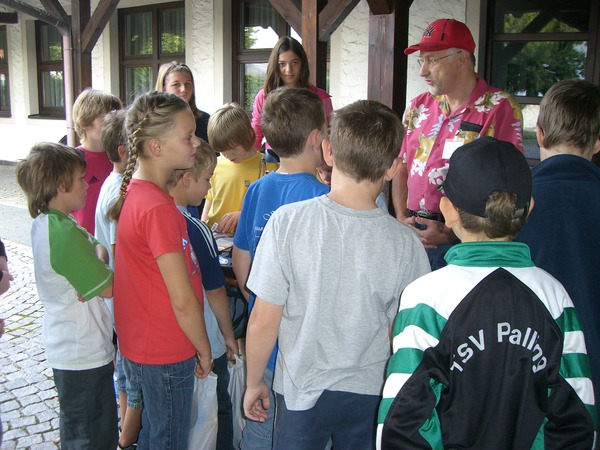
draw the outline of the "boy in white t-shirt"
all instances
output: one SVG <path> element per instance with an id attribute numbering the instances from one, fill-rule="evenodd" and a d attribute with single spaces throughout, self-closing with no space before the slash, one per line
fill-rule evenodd
<path id="1" fill-rule="evenodd" d="M 390 329 L 398 308 L 400 295 L 405 286 L 430 270 L 423 246 L 413 231 L 376 206 L 376 200 L 385 181 L 393 177 L 398 168 L 397 151 L 402 142 L 403 130 L 400 119 L 392 110 L 375 101 L 359 101 L 334 112 L 330 140 L 324 138 L 322 145 L 324 160 L 333 167 L 331 193 L 308 200 L 281 206 L 269 218 L 257 248 L 247 286 L 257 296 L 247 329 L 247 387 L 244 400 L 244 412 L 250 420 L 265 421 L 270 407 L 269 390 L 262 377 L 276 338 L 279 343 L 273 386 L 277 403 L 273 448 L 314 449 L 325 448 L 330 439 L 335 449 L 367 449 L 375 446 L 376 417 L 386 364 L 390 354 Z"/>
<path id="2" fill-rule="evenodd" d="M 17 181 L 26 194 L 30 213 L 34 220 L 31 233 L 35 278 L 39 296 L 45 308 L 43 331 L 43 338 L 48 364 L 52 367 L 60 405 L 60 436 L 62 449 L 88 448 L 116 448 L 118 437 L 117 414 L 113 381 L 113 364 L 114 350 L 112 341 L 113 329 L 110 313 L 102 297 L 112 297 L 113 274 L 108 265 L 108 252 L 97 240 L 78 224 L 70 213 L 83 207 L 86 201 L 85 160 L 77 150 L 60 144 L 42 143 L 34 146 L 27 157 L 17 166 Z"/>

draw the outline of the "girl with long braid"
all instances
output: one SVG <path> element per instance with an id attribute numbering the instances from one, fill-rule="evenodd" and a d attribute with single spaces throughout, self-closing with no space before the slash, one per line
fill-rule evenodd
<path id="1" fill-rule="evenodd" d="M 172 449 L 187 448 L 195 373 L 200 378 L 206 377 L 212 369 L 212 358 L 203 318 L 203 301 L 200 271 L 189 242 L 185 220 L 166 191 L 166 183 L 173 170 L 192 168 L 199 141 L 195 134 L 195 120 L 188 104 L 176 95 L 160 92 L 140 95 L 129 108 L 126 121 L 130 155 L 121 188 L 120 197 L 109 212 L 110 217 L 119 221 L 115 250 L 115 276 L 114 295 L 116 328 L 125 366 L 131 382 L 139 386 L 143 397 L 142 429 L 138 441 L 138 449 Z"/>

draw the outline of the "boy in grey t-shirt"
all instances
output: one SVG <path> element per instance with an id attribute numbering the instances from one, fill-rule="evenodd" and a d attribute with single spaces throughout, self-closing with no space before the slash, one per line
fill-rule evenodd
<path id="1" fill-rule="evenodd" d="M 334 112 L 330 141 L 322 141 L 323 157 L 333 168 L 331 194 L 281 207 L 272 215 L 262 235 L 247 285 L 257 296 L 247 333 L 247 389 L 244 400 L 244 409 L 248 419 L 263 421 L 270 404 L 262 375 L 275 339 L 279 338 L 279 349 L 273 388 L 277 395 L 277 414 L 273 448 L 286 448 L 293 441 L 295 449 L 324 448 L 331 438 L 336 449 L 374 447 L 377 408 L 383 383 L 385 364 L 390 355 L 390 327 L 397 313 L 400 294 L 407 284 L 429 271 L 427 257 L 416 234 L 377 207 L 375 201 L 385 181 L 393 177 L 398 168 L 397 157 L 403 135 L 400 119 L 392 110 L 375 101 L 360 101 Z"/>

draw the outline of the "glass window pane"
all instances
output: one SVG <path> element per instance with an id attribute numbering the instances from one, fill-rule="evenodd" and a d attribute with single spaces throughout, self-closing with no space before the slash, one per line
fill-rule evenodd
<path id="1" fill-rule="evenodd" d="M 42 106 L 46 108 L 60 108 L 64 107 L 64 88 L 63 71 L 46 71 L 42 73 Z"/>
<path id="2" fill-rule="evenodd" d="M 540 150 L 537 142 L 535 126 L 536 126 L 537 120 L 539 113 L 539 105 L 521 105 L 523 117 L 523 143 L 526 157 L 530 159 L 540 159 Z"/>
<path id="3" fill-rule="evenodd" d="M 536 8 L 534 3 L 521 0 L 495 1 L 495 16 L 494 33 L 552 33 L 589 32 L 589 15 L 591 0 L 570 0 L 566 2 L 562 0 L 549 0 L 542 2 L 534 2 L 540 6 Z"/>
<path id="4" fill-rule="evenodd" d="M 8 84 L 8 75 L 5 73 L 0 73 L 0 110 L 6 111 L 10 109 L 9 99 Z"/>
<path id="5" fill-rule="evenodd" d="M 271 5 L 268 0 L 254 0 L 251 2 L 240 2 L 240 5 L 244 30 L 244 36 L 243 49 L 267 49 L 273 48 L 279 37 L 273 28 L 277 22 L 278 18 L 278 13 Z"/>
<path id="6" fill-rule="evenodd" d="M 6 28 L 0 28 L 0 64 L 6 64 L 8 63 L 7 54 L 7 47 Z"/>
<path id="7" fill-rule="evenodd" d="M 584 78 L 587 52 L 587 41 L 574 41 L 504 42 L 498 41 L 493 43 L 492 50 L 492 58 L 493 63 L 491 85 L 502 87 L 515 96 L 542 97 L 552 84 L 560 80 L 574 78 Z"/>
<path id="8" fill-rule="evenodd" d="M 62 50 L 62 37 L 59 31 L 55 27 L 41 23 L 40 30 L 40 41 L 41 51 L 40 60 L 41 62 L 62 61 L 63 57 Z"/>
<path id="9" fill-rule="evenodd" d="M 242 64 L 242 78 L 244 83 L 242 95 L 242 103 L 246 111 L 252 111 L 253 104 L 256 94 L 263 86 L 266 75 L 267 63 L 257 63 L 253 64 Z"/>
<path id="10" fill-rule="evenodd" d="M 152 40 L 152 12 L 142 12 L 144 13 L 129 14 L 125 16 L 124 45 L 124 52 L 126 56 L 139 55 L 151 55 L 153 43 Z"/>
<path id="11" fill-rule="evenodd" d="M 129 104 L 140 94 L 152 90 L 153 86 L 153 75 L 150 67 L 131 67 L 125 69 L 125 89 L 126 95 L 125 102 Z"/>
<path id="12" fill-rule="evenodd" d="M 161 13 L 161 54 L 185 53 L 185 35 L 184 12 L 184 8 L 173 9 L 163 10 Z"/>

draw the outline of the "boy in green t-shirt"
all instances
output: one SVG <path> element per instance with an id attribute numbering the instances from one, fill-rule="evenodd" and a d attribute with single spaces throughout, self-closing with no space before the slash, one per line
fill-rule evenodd
<path id="1" fill-rule="evenodd" d="M 108 252 L 97 240 L 78 224 L 70 213 L 83 207 L 86 201 L 85 160 L 77 150 L 60 144 L 41 143 L 34 146 L 27 157 L 17 166 L 17 180 L 26 195 L 30 213 L 34 220 L 31 232 L 35 277 L 39 296 L 45 308 L 43 337 L 48 363 L 52 367 L 60 405 L 60 435 L 62 448 L 116 448 L 118 436 L 117 414 L 113 380 L 113 333 L 110 313 L 102 297 L 112 297 L 113 273 L 107 265 Z"/>

